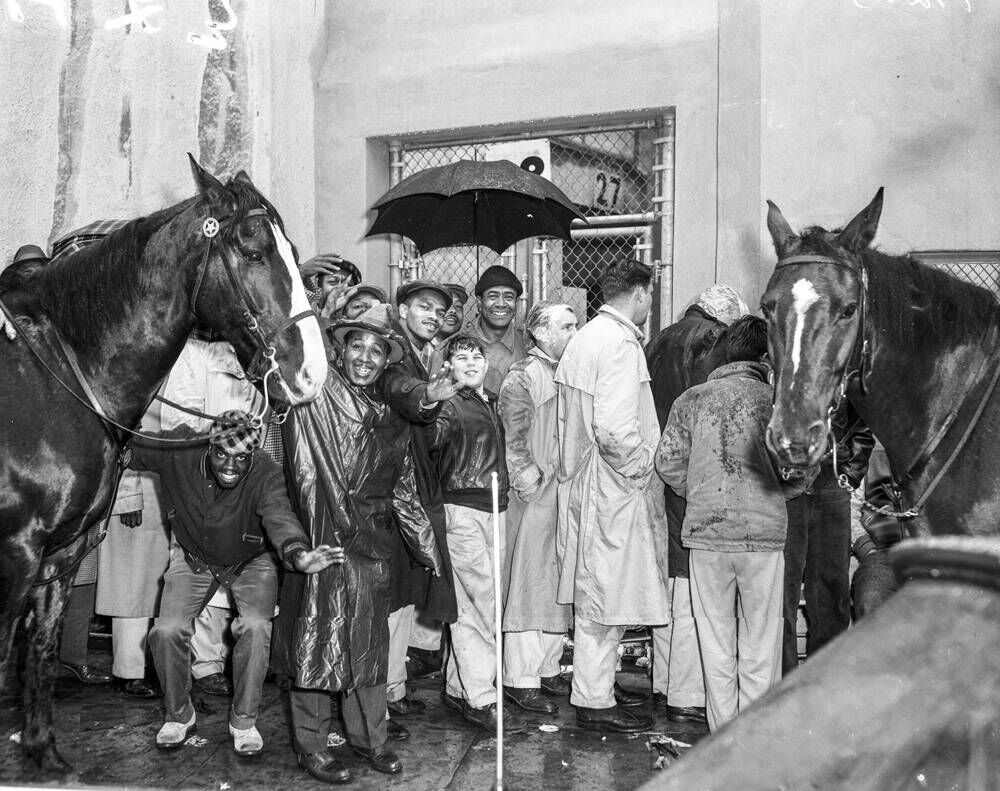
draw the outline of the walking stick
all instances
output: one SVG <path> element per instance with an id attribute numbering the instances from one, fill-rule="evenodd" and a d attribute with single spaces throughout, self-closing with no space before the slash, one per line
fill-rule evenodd
<path id="1" fill-rule="evenodd" d="M 500 549 L 501 544 L 500 533 L 498 474 L 493 471 L 491 478 L 493 530 L 494 601 L 496 675 L 497 699 L 496 705 L 497 721 L 496 738 L 497 742 L 496 761 L 496 776 L 494 788 L 498 791 L 503 790 L 503 747 L 502 638 L 501 566 Z"/>

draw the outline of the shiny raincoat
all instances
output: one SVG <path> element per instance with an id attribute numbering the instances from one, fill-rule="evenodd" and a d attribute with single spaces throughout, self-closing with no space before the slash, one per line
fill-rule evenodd
<path id="1" fill-rule="evenodd" d="M 294 685 L 309 689 L 348 690 L 386 684 L 389 636 L 387 620 L 390 610 L 392 557 L 398 529 L 415 561 L 441 574 L 441 558 L 429 520 L 418 498 L 410 449 L 410 424 L 390 411 L 373 390 L 350 385 L 338 366 L 332 365 L 320 399 L 292 410 L 284 427 L 284 439 L 290 463 L 292 498 L 313 545 L 328 544 L 346 548 L 346 561 L 313 575 L 287 574 L 283 585 L 276 648 L 278 663 L 292 678 Z"/>
<path id="2" fill-rule="evenodd" d="M 606 306 L 570 340 L 554 376 L 558 386 L 560 455 L 557 551 L 560 565 L 559 603 L 574 603 L 576 615 L 605 625 L 664 624 L 669 620 L 667 589 L 667 529 L 664 511 L 663 486 L 654 470 L 654 455 L 660 434 L 639 329 L 619 313 Z"/>
<path id="3" fill-rule="evenodd" d="M 526 358 L 512 365 L 500 389 L 499 408 L 506 435 L 506 458 L 510 481 L 506 526 L 506 553 L 504 571 L 504 632 L 538 630 L 556 633 L 566 632 L 572 621 L 572 607 L 556 602 L 559 571 L 556 555 L 557 481 L 559 454 L 557 430 L 557 391 L 553 376 L 557 362 L 537 348 L 532 348 Z"/>

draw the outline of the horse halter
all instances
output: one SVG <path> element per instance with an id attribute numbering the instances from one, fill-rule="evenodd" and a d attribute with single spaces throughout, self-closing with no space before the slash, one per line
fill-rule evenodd
<path id="1" fill-rule="evenodd" d="M 315 316 L 312 310 L 306 310 L 285 319 L 266 334 L 262 328 L 260 321 L 263 314 L 237 275 L 232 246 L 219 242 L 219 253 L 228 279 L 242 308 L 241 315 L 244 328 L 250 336 L 256 349 L 246 371 L 249 381 L 260 381 L 264 402 L 260 412 L 252 418 L 251 425 L 256 428 L 260 427 L 270 406 L 268 379 L 280 373 L 276 358 L 276 350 L 272 343 L 273 339 L 286 329 L 304 319 Z M 197 316 L 196 305 L 211 255 L 213 243 L 221 228 L 220 220 L 209 215 L 202 224 L 202 233 L 208 241 L 190 300 L 190 311 Z M 268 211 L 261 206 L 247 212 L 246 219 L 262 216 L 269 217 Z M 281 413 L 277 422 L 283 422 L 286 413 Z"/>
<path id="2" fill-rule="evenodd" d="M 833 469 L 837 470 L 837 441 L 832 428 L 832 418 L 846 396 L 846 392 L 851 380 L 857 375 L 860 389 L 863 396 L 867 391 L 867 376 L 871 369 L 870 353 L 867 332 L 868 273 L 863 261 L 859 261 L 857 266 L 850 262 L 828 256 L 813 254 L 799 254 L 780 259 L 775 266 L 775 270 L 791 265 L 812 264 L 828 264 L 843 267 L 858 275 L 859 279 L 859 289 L 858 300 L 859 320 L 858 331 L 852 351 L 842 370 L 840 381 L 832 401 L 827 411 L 827 423 L 830 446 L 832 450 Z M 849 490 L 854 489 L 845 475 L 838 475 L 838 483 L 840 487 Z M 857 360 L 856 364 L 852 365 L 853 360 Z"/>

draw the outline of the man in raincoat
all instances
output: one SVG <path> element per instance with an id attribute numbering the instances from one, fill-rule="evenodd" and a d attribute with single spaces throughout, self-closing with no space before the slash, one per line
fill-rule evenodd
<path id="1" fill-rule="evenodd" d="M 556 602 L 559 575 L 555 549 L 557 513 L 556 489 L 559 454 L 556 420 L 557 401 L 554 374 L 558 361 L 577 328 L 577 317 L 569 305 L 538 301 L 528 312 L 524 331 L 535 342 L 525 359 L 512 364 L 499 393 L 499 410 L 505 427 L 507 464 L 511 486 L 508 500 L 504 586 L 504 656 L 503 681 L 505 698 L 531 713 L 553 714 L 558 710 L 555 702 L 542 695 L 562 696 L 568 693 L 568 683 L 560 674 L 563 638 L 572 621 L 572 607 Z"/>
<path id="2" fill-rule="evenodd" d="M 653 719 L 633 709 L 646 698 L 615 688 L 616 650 L 626 626 L 634 624 L 660 625 L 668 622 L 667 569 L 667 543 L 662 484 L 654 473 L 654 455 L 660 434 L 639 329 L 648 316 L 652 299 L 652 270 L 638 261 L 623 259 L 608 266 L 600 278 L 605 303 L 596 315 L 568 344 L 554 376 L 559 389 L 558 557 L 560 568 L 558 602 L 575 605 L 574 668 L 571 702 L 577 709 L 577 722 L 583 728 L 631 733 L 648 729 Z"/>
<path id="3" fill-rule="evenodd" d="M 385 305 L 377 305 L 356 320 L 344 320 L 334 326 L 333 334 L 344 350 L 332 364 L 320 399 L 291 411 L 285 427 L 285 445 L 289 452 L 293 494 L 308 534 L 345 550 L 344 565 L 311 577 L 287 575 L 282 593 L 282 610 L 292 614 L 292 623 L 280 637 L 284 663 L 292 676 L 291 705 L 293 741 L 300 765 L 315 778 L 336 784 L 350 780 L 350 771 L 326 750 L 332 715 L 330 692 L 343 691 L 342 708 L 348 743 L 378 771 L 393 774 L 402 768 L 397 756 L 386 750 L 386 688 L 392 565 L 396 531 L 401 532 L 414 560 L 439 575 L 442 563 L 429 519 L 417 496 L 407 422 L 389 410 L 379 394 L 379 380 L 387 364 L 402 358 L 401 339 L 390 329 Z"/>

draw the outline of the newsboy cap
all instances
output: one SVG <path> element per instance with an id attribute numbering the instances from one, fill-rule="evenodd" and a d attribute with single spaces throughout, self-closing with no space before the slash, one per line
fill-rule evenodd
<path id="1" fill-rule="evenodd" d="M 19 247 L 15 254 L 11 263 L 12 265 L 30 261 L 37 261 L 46 262 L 50 259 L 39 246 L 32 244 L 29 244 Z"/>
<path id="2" fill-rule="evenodd" d="M 395 301 L 397 307 L 403 303 L 412 295 L 417 292 L 426 290 L 434 292 L 440 295 L 445 300 L 445 309 L 450 308 L 453 300 L 450 290 L 436 281 L 424 280 L 410 280 L 404 283 L 397 288 L 395 296 Z"/>
<path id="3" fill-rule="evenodd" d="M 491 288 L 498 287 L 508 287 L 513 289 L 517 296 L 521 296 L 523 289 L 521 282 L 511 270 L 501 265 L 493 265 L 482 272 L 475 286 L 474 293 L 478 297 Z"/>

